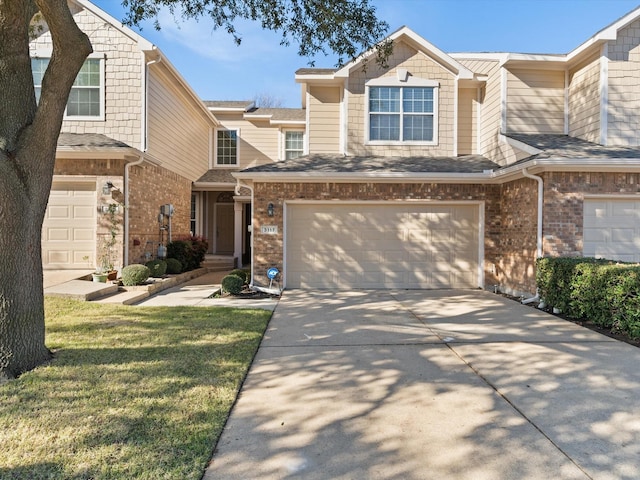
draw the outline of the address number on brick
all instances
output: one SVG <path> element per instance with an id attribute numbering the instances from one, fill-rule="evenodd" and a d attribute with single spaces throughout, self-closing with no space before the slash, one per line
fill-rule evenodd
<path id="1" fill-rule="evenodd" d="M 264 234 L 270 235 L 274 235 L 278 234 L 278 226 L 276 225 L 264 225 L 262 226 L 261 227 L 261 233 Z"/>

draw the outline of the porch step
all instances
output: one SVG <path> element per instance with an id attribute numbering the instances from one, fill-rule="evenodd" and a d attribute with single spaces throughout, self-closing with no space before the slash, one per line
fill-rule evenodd
<path id="1" fill-rule="evenodd" d="M 235 268 L 235 259 L 231 256 L 227 256 L 207 255 L 201 265 L 201 267 L 206 269 L 211 272 L 222 271 L 226 271 L 231 270 Z"/>

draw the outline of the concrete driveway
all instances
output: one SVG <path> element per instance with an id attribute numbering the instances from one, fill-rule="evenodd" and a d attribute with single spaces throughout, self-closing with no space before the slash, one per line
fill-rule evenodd
<path id="1" fill-rule="evenodd" d="M 640 479 L 640 350 L 491 293 L 480 291 L 286 291 L 277 308 L 204 479 L 488 479 Z"/>

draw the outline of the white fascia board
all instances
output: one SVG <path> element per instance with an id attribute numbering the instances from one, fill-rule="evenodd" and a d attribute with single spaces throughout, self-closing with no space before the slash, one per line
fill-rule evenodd
<path id="1" fill-rule="evenodd" d="M 503 134 L 499 134 L 499 143 L 505 143 L 522 151 L 531 155 L 535 155 L 543 152 L 542 151 L 532 146 L 520 141 L 507 136 Z"/>
<path id="2" fill-rule="evenodd" d="M 269 125 L 280 126 L 306 126 L 306 121 L 304 120 L 271 120 Z"/>
<path id="3" fill-rule="evenodd" d="M 336 172 L 332 173 L 322 172 L 234 172 L 233 176 L 239 179 L 251 180 L 255 182 L 275 183 L 288 182 L 314 183 L 319 182 L 336 182 L 340 183 L 359 182 L 388 183 L 476 183 L 491 180 L 493 171 L 489 170 L 482 173 L 447 173 L 387 172 L 383 173 L 373 172 Z"/>
<path id="4" fill-rule="evenodd" d="M 259 120 L 269 120 L 271 119 L 273 115 L 271 114 L 249 114 L 245 113 L 243 116 L 244 121 L 245 120 L 252 120 L 250 119 Z"/>
<path id="5" fill-rule="evenodd" d="M 604 172 L 613 171 L 640 172 L 640 159 L 636 158 L 605 159 L 587 158 L 574 159 L 558 158 L 533 159 L 495 171 L 492 177 L 500 183 L 511 180 L 515 176 L 521 176 L 522 169 L 529 169 L 531 173 L 538 173 L 546 171 L 591 171 Z"/>
<path id="6" fill-rule="evenodd" d="M 306 74 L 300 75 L 296 74 L 294 78 L 296 83 L 306 83 L 310 81 L 328 81 L 335 80 L 335 72 L 330 74 Z"/>
<path id="7" fill-rule="evenodd" d="M 146 39 L 128 27 L 124 25 L 121 20 L 118 20 L 99 8 L 88 0 L 71 0 L 75 3 L 99 17 L 111 25 L 122 33 L 138 43 L 138 47 L 142 50 L 149 50 L 153 49 L 154 45 Z"/>
<path id="8" fill-rule="evenodd" d="M 395 32 L 390 35 L 383 41 L 388 40 L 396 41 L 404 37 L 410 40 L 418 50 L 426 54 L 455 73 L 459 79 L 473 79 L 473 73 L 451 56 L 441 50 L 407 27 L 403 26 Z M 373 55 L 375 49 L 372 48 L 339 70 L 334 74 L 336 78 L 345 78 L 349 76 L 352 70 L 361 64 L 363 60 Z"/>
<path id="9" fill-rule="evenodd" d="M 480 60 L 500 62 L 504 62 L 509 54 L 504 52 L 493 52 L 479 53 L 461 52 L 456 53 L 450 53 L 449 56 L 454 59 L 459 60 Z"/>
<path id="10" fill-rule="evenodd" d="M 607 41 L 616 40 L 619 30 L 627 26 L 631 23 L 640 18 L 640 7 L 638 7 L 598 32 L 593 36 L 573 50 L 567 55 L 569 60 L 573 59 L 594 45 Z"/>

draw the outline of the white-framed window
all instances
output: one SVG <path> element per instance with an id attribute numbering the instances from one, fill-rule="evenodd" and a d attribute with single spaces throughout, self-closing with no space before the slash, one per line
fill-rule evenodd
<path id="1" fill-rule="evenodd" d="M 285 160 L 295 159 L 303 155 L 304 151 L 304 132 L 300 130 L 288 130 L 284 132 L 284 156 Z"/>
<path id="2" fill-rule="evenodd" d="M 367 85 L 367 104 L 368 142 L 374 144 L 393 144 L 402 143 L 437 144 L 438 106 L 438 87 L 436 82 L 422 81 L 415 85 Z"/>
<path id="3" fill-rule="evenodd" d="M 104 56 L 100 58 L 90 58 L 86 59 L 77 76 L 71 89 L 64 116 L 68 120 L 104 120 L 104 97 Z M 49 62 L 49 58 L 39 58 L 31 58 L 32 69 L 36 96 L 36 101 L 39 102 L 43 77 Z"/>
<path id="4" fill-rule="evenodd" d="M 239 135 L 237 130 L 217 130 L 216 135 L 216 166 L 238 166 Z"/>

